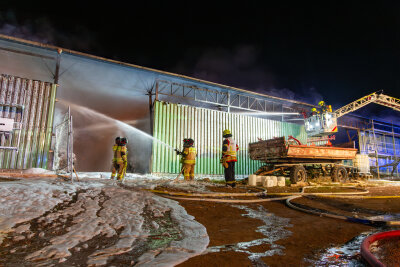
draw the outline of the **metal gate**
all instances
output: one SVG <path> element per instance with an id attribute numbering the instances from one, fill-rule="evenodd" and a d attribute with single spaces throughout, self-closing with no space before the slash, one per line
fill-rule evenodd
<path id="1" fill-rule="evenodd" d="M 0 74 L 0 118 L 6 118 L 13 119 L 15 127 L 11 133 L 0 132 L 0 168 L 5 169 L 25 169 L 34 167 L 43 168 L 47 168 L 48 156 L 51 143 L 53 120 L 55 101 L 57 85 L 45 82 L 22 78 L 4 74 Z"/>

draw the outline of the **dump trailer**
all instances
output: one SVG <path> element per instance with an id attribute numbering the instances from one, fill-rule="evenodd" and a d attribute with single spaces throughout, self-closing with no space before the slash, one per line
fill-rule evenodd
<path id="1" fill-rule="evenodd" d="M 308 180 L 306 178 L 315 178 L 321 176 L 331 176 L 333 182 L 346 182 L 350 174 L 356 173 L 358 169 L 351 166 L 343 165 L 341 161 L 354 159 L 357 153 L 357 149 L 351 148 L 343 148 L 328 146 L 313 146 L 303 145 L 295 139 L 296 143 L 291 140 L 287 141 L 284 136 L 267 140 L 263 140 L 249 144 L 249 152 L 251 160 L 258 160 L 265 163 L 255 174 L 260 175 L 278 175 L 289 176 L 292 183 L 295 183 Z"/>

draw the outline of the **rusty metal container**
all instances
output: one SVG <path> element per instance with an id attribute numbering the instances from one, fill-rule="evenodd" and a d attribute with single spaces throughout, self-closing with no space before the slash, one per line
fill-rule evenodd
<path id="1" fill-rule="evenodd" d="M 285 139 L 285 137 L 280 137 L 267 140 L 264 140 L 249 144 L 249 152 L 251 160 L 258 160 L 269 163 L 272 162 L 291 162 L 318 161 L 316 162 L 325 161 L 336 161 L 350 159 L 354 159 L 358 149 L 348 148 L 344 148 L 324 146 L 317 146 L 297 145 L 288 143 Z"/>

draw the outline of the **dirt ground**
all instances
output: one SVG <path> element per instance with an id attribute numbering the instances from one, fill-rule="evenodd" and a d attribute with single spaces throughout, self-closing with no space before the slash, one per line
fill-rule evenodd
<path id="1" fill-rule="evenodd" d="M 226 203 L 208 202 L 193 200 L 177 200 L 197 221 L 206 227 L 210 240 L 207 251 L 180 264 L 179 267 L 208 266 L 313 266 L 322 264 L 315 264 L 328 249 L 345 244 L 356 237 L 365 232 L 391 230 L 400 228 L 379 228 L 337 219 L 316 216 L 289 208 L 283 200 L 268 201 L 257 203 Z M 333 198 L 318 196 L 306 196 L 292 200 L 293 204 L 315 210 L 353 217 L 374 217 L 388 215 L 400 215 L 400 198 L 358 199 Z M 8 257 L 14 258 L 16 266 L 21 263 L 21 259 L 16 258 L 8 252 L 13 251 L 20 255 L 27 254 L 30 247 L 35 248 L 41 244 L 27 244 L 27 240 L 10 240 L 4 243 L 8 249 L 0 252 L 0 259 Z M 399 263 L 399 240 L 389 240 L 380 244 L 381 251 L 378 256 L 390 265 Z M 107 266 L 129 266 L 143 249 L 141 244 L 137 244 L 135 249 L 112 260 Z M 366 196 L 400 196 L 400 186 L 377 186 L 362 188 L 370 191 Z M 209 183 L 206 188 L 212 192 L 246 193 L 262 192 L 262 189 L 239 186 L 233 189 Z M 79 244 L 80 248 L 87 244 L 87 251 L 83 248 L 81 254 L 85 257 L 98 247 L 116 241 L 98 236 L 86 244 Z M 301 191 L 301 187 L 275 187 L 267 189 L 268 193 L 297 193 Z M 39 230 L 53 234 L 59 234 L 60 228 L 41 224 L 34 220 L 30 223 Z M 69 260 L 57 266 L 85 266 L 84 259 L 71 257 Z M 316 192 L 348 192 L 353 189 L 321 187 L 309 191 Z M 180 188 L 170 188 L 166 186 L 155 188 L 159 190 L 186 192 Z M 264 197 L 224 197 L 224 199 L 268 199 Z M 360 255 L 355 255 L 356 260 L 360 260 Z M 331 266 L 327 262 L 321 266 Z M 332 257 L 341 257 L 335 253 Z M 173 229 L 169 232 L 177 232 Z"/>
<path id="2" fill-rule="evenodd" d="M 270 256 L 262 257 L 258 260 L 250 260 L 248 254 L 239 251 L 231 250 L 214 251 L 211 249 L 208 253 L 192 258 L 178 266 L 182 267 L 205 266 L 312 266 L 312 260 L 317 260 L 322 252 L 331 247 L 342 245 L 364 232 L 374 230 L 374 227 L 340 220 L 312 215 L 288 208 L 283 201 L 273 201 L 254 204 L 244 204 L 253 210 L 261 207 L 278 217 L 289 219 L 291 225 L 284 227 L 292 234 L 276 241 L 275 245 L 283 246 L 283 253 Z M 209 248 L 220 246 L 228 247 L 241 242 L 245 242 L 264 237 L 257 229 L 264 223 L 260 220 L 243 216 L 246 212 L 242 209 L 238 209 L 234 204 L 179 200 L 181 205 L 202 224 L 206 227 L 210 240 Z M 364 215 L 372 216 L 393 213 L 400 213 L 400 199 L 339 199 L 307 197 L 292 202 L 335 213 L 353 216 Z M 400 187 L 385 187 L 368 188 L 370 192 L 368 195 L 400 195 Z M 264 252 L 272 248 L 267 244 L 251 246 L 250 251 L 255 252 Z M 228 189 L 227 192 L 244 192 L 240 189 Z M 226 191 L 219 188 L 212 191 Z M 291 188 L 291 192 L 299 190 Z M 276 189 L 281 192 L 284 189 Z"/>

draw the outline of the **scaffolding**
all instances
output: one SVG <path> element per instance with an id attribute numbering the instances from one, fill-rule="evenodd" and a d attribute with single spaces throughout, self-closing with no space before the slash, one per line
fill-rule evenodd
<path id="1" fill-rule="evenodd" d="M 379 122 L 371 120 L 368 128 L 359 131 L 359 139 L 360 153 L 368 155 L 370 160 L 371 171 L 375 173 L 379 178 L 382 176 L 392 177 L 395 175 L 399 178 L 400 148 L 400 127 L 392 124 Z"/>

